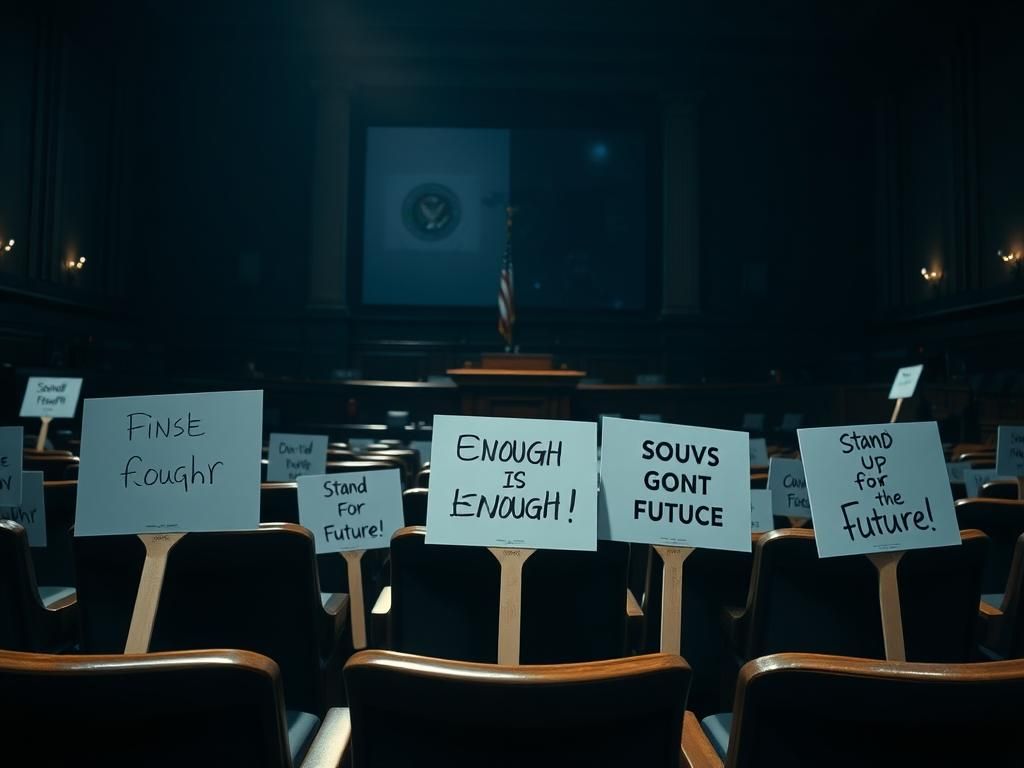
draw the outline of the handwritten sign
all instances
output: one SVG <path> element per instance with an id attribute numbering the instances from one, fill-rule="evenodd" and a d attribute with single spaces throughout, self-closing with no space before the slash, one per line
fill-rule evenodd
<path id="1" fill-rule="evenodd" d="M 768 488 L 771 492 L 773 509 L 777 514 L 797 518 L 810 518 L 811 514 L 803 465 L 800 459 L 786 459 L 773 457 L 769 465 Z"/>
<path id="2" fill-rule="evenodd" d="M 259 524 L 263 391 L 240 391 L 85 400 L 76 514 L 76 536 L 253 529 Z"/>
<path id="3" fill-rule="evenodd" d="M 0 427 L 0 507 L 11 506 L 19 506 L 22 502 L 22 476 L 24 440 L 22 427 Z"/>
<path id="4" fill-rule="evenodd" d="M 433 421 L 431 481 L 427 512 L 427 543 L 542 549 L 595 550 L 597 529 L 596 424 L 553 420 L 436 416 Z"/>
<path id="5" fill-rule="evenodd" d="M 1013 480 L 1013 477 L 1006 477 L 999 474 L 995 468 L 989 469 L 968 469 L 963 472 L 963 480 L 965 484 L 965 490 L 967 498 L 975 498 L 979 497 L 982 486 L 990 482 L 997 480 Z"/>
<path id="6" fill-rule="evenodd" d="M 40 471 L 22 472 L 22 499 L 20 504 L 12 506 L 0 506 L 0 519 L 12 520 L 25 527 L 30 547 L 46 547 L 47 543 L 44 492 L 44 473 Z"/>
<path id="7" fill-rule="evenodd" d="M 742 432 L 606 418 L 602 424 L 601 483 L 602 490 L 601 537 L 621 541 L 669 546 L 751 551 L 751 512 L 749 469 L 749 435 Z"/>
<path id="8" fill-rule="evenodd" d="M 74 417 L 82 383 L 82 378 L 30 377 L 27 384 L 20 413 L 20 417 L 37 417 L 70 418 Z"/>
<path id="9" fill-rule="evenodd" d="M 749 450 L 750 466 L 764 467 L 769 465 L 769 458 L 767 450 L 766 438 L 750 438 L 749 443 Z"/>
<path id="10" fill-rule="evenodd" d="M 923 370 L 923 365 L 917 365 L 898 369 L 888 396 L 890 400 L 911 398 L 913 396 L 920 377 Z"/>
<path id="11" fill-rule="evenodd" d="M 798 434 L 819 557 L 825 557 L 958 545 L 960 537 L 938 429 L 935 422 L 834 427 L 799 430 Z"/>
<path id="12" fill-rule="evenodd" d="M 950 482 L 964 482 L 964 472 L 971 469 L 971 462 L 947 462 L 947 472 Z"/>
<path id="13" fill-rule="evenodd" d="M 754 489 L 750 490 L 751 498 L 751 532 L 762 533 L 774 529 L 774 521 L 772 505 L 773 503 L 771 491 L 764 489 Z"/>
<path id="14" fill-rule="evenodd" d="M 996 470 L 1001 475 L 1013 477 L 1024 477 L 1024 427 L 999 426 L 997 432 Z"/>
<path id="15" fill-rule="evenodd" d="M 325 474 L 327 445 L 328 441 L 327 436 L 271 433 L 269 441 L 267 478 L 268 482 L 291 482 L 304 475 L 320 475 Z"/>
<path id="16" fill-rule="evenodd" d="M 358 550 L 387 548 L 394 532 L 404 526 L 400 470 L 392 468 L 359 473 L 304 475 L 297 479 L 300 523 L 313 533 L 317 554 Z"/>

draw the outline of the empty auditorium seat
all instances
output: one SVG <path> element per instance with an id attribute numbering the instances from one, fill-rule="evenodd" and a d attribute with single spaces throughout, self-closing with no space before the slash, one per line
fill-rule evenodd
<path id="1" fill-rule="evenodd" d="M 1008 578 L 1010 566 L 1017 540 L 1024 531 L 1024 501 L 996 499 L 963 499 L 954 503 L 960 529 L 979 529 L 987 534 L 992 541 L 991 551 L 985 568 L 981 591 L 986 594 L 1003 592 Z"/>
<path id="2" fill-rule="evenodd" d="M 725 612 L 724 623 L 735 653 L 741 661 L 779 652 L 809 652 L 877 658 L 885 657 L 880 615 L 877 571 L 866 556 L 819 558 L 812 531 L 789 529 L 765 533 L 755 545 L 752 577 L 745 609 Z M 990 541 L 979 531 L 961 531 L 962 545 L 905 551 L 898 569 L 906 658 L 911 661 L 962 662 L 972 658 L 977 610 L 981 592 L 981 576 Z"/>
<path id="3" fill-rule="evenodd" d="M 423 488 L 429 488 L 431 471 L 429 467 L 420 470 L 416 477 L 416 487 Z"/>
<path id="4" fill-rule="evenodd" d="M 1017 480 L 1001 479 L 997 479 L 985 483 L 979 488 L 979 498 L 989 498 L 1013 500 L 1019 500 L 1019 485 Z"/>
<path id="5" fill-rule="evenodd" d="M 582 664 L 504 667 L 421 657 L 383 651 L 366 651 L 355 654 L 344 667 L 352 719 L 351 764 L 360 768 L 426 765 L 453 768 L 505 767 L 560 768 L 567 766 L 642 766 L 646 768 L 679 768 L 682 718 L 691 671 L 681 657 L 661 654 Z"/>
<path id="6" fill-rule="evenodd" d="M 45 453 L 26 453 L 23 457 L 23 471 L 40 471 L 44 473 L 44 480 L 49 481 L 69 479 L 65 476 L 68 468 L 79 464 L 79 458 L 67 452 L 49 452 Z"/>
<path id="7" fill-rule="evenodd" d="M 994 658 L 1024 658 L 1024 533 L 1017 540 L 1004 593 L 983 595 L 982 611 L 983 627 L 982 644 L 987 656 Z"/>
<path id="8" fill-rule="evenodd" d="M 723 610 L 745 606 L 749 589 L 753 557 L 751 553 L 696 548 L 684 561 L 682 582 L 681 653 L 691 665 L 693 673 L 689 707 L 699 713 L 715 713 L 732 702 L 720 699 L 720 679 L 728 648 L 721 633 L 721 618 Z M 660 650 L 662 603 L 663 561 L 656 553 L 651 553 L 647 592 L 643 605 L 644 619 L 643 650 L 648 653 Z"/>
<path id="9" fill-rule="evenodd" d="M 488 549 L 425 544 L 425 527 L 406 527 L 395 533 L 391 543 L 391 588 L 389 592 L 388 645 L 394 650 L 452 659 L 493 662 L 497 659 L 497 631 L 500 588 L 500 566 Z M 616 657 L 625 654 L 626 624 L 627 545 L 619 542 L 599 542 L 598 552 L 537 551 L 523 564 L 520 659 L 524 663 L 551 663 Z"/>
<path id="10" fill-rule="evenodd" d="M 32 547 L 32 556 L 38 582 L 42 584 L 57 584 L 73 588 L 75 583 L 72 540 L 77 497 L 77 482 L 64 480 L 57 481 L 44 481 L 44 499 L 46 518 L 47 543 L 45 547 Z"/>
<path id="11" fill-rule="evenodd" d="M 0 520 L 0 648 L 18 651 L 45 652 L 58 652 L 70 650 L 77 640 L 77 622 L 78 610 L 74 589 L 64 585 L 38 585 L 25 529 L 19 524 L 9 520 Z"/>
<path id="12" fill-rule="evenodd" d="M 790 768 L 876 766 L 1015 766 L 1021 764 L 1019 732 L 1024 718 L 1024 661 L 1008 661 L 977 664 L 920 664 L 805 654 L 778 654 L 755 659 L 741 669 L 732 711 L 701 720 L 688 711 L 684 727 L 683 750 L 690 768 L 760 768 L 764 766 L 786 766 Z"/>
<path id="13" fill-rule="evenodd" d="M 187 534 L 171 549 L 149 649 L 155 651 L 212 648 L 239 648 L 269 655 L 281 668 L 288 707 L 321 714 L 329 702 L 339 701 L 341 691 L 335 690 L 347 641 L 348 596 L 320 593 L 312 534 L 293 524 L 263 524 L 256 530 Z M 82 622 L 82 650 L 91 653 L 116 653 L 124 650 L 145 554 L 143 542 L 136 536 L 76 537 L 75 551 Z"/>
<path id="14" fill-rule="evenodd" d="M 415 525 L 422 526 L 426 526 L 426 516 L 428 493 L 428 489 L 424 487 L 418 487 L 405 490 L 402 495 L 404 520 L 406 526 L 411 526 Z"/>
<path id="15" fill-rule="evenodd" d="M 262 768 L 338 768 L 350 728 L 347 710 L 330 709 L 322 723 L 315 713 L 285 710 L 279 666 L 265 656 L 237 650 L 210 650 L 128 656 L 59 656 L 0 652 L 0 703 L 8 736 L 8 758 L 16 748 L 24 765 L 150 766 L 160 768 L 187 766 L 258 766 Z"/>

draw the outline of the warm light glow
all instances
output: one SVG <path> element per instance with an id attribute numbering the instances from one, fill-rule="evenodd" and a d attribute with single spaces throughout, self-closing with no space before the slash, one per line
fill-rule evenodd
<path id="1" fill-rule="evenodd" d="M 931 283 L 936 282 L 941 279 L 942 275 L 941 272 L 923 267 L 921 270 L 921 275 L 925 281 Z"/>
<path id="2" fill-rule="evenodd" d="M 996 252 L 1004 263 L 1013 264 L 1020 264 L 1024 256 L 1020 251 L 1012 251 L 1005 254 L 1001 251 Z"/>
<path id="3" fill-rule="evenodd" d="M 15 245 L 15 241 L 13 238 L 9 240 L 8 247 L 12 247 Z"/>

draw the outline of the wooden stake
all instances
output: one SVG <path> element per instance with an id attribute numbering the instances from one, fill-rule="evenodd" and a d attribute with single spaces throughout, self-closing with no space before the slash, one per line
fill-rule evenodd
<path id="1" fill-rule="evenodd" d="M 696 550 L 691 547 L 677 547 L 653 546 L 663 562 L 663 572 L 660 649 L 662 653 L 681 654 L 681 613 L 683 566 L 685 559 Z"/>
<path id="2" fill-rule="evenodd" d="M 48 434 L 49 425 L 53 418 L 49 416 L 40 416 L 41 425 L 36 444 L 36 451 L 42 451 L 45 449 L 45 445 Z"/>
<path id="3" fill-rule="evenodd" d="M 149 647 L 156 614 L 158 608 L 168 555 L 173 546 L 186 534 L 173 533 L 169 534 L 138 534 L 145 546 L 146 554 L 124 653 L 146 653 Z"/>
<path id="4" fill-rule="evenodd" d="M 499 606 L 498 648 L 497 659 L 498 664 L 511 665 L 519 665 L 520 647 L 522 582 L 522 570 L 524 562 L 536 551 L 532 549 L 496 548 L 488 548 L 499 562 L 501 568 Z"/>
<path id="5" fill-rule="evenodd" d="M 906 661 L 898 580 L 898 565 L 904 553 L 903 551 L 868 554 L 869 558 L 878 571 L 879 579 L 879 600 L 886 660 L 894 661 Z"/>
<path id="6" fill-rule="evenodd" d="M 900 412 L 903 401 L 903 398 L 896 399 L 894 408 L 890 419 L 890 423 L 896 423 Z"/>
<path id="7" fill-rule="evenodd" d="M 354 649 L 359 650 L 367 647 L 367 638 L 364 605 L 364 593 L 362 581 L 361 560 L 366 550 L 353 550 L 340 553 L 346 562 L 349 588 L 351 629 Z"/>

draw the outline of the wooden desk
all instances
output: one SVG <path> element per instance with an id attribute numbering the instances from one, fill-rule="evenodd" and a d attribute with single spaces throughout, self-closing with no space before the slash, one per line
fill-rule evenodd
<path id="1" fill-rule="evenodd" d="M 467 415 L 527 418 L 571 419 L 571 396 L 586 372 L 567 370 L 541 370 L 456 368 L 446 371 L 458 388 L 461 396 L 462 414 Z"/>

